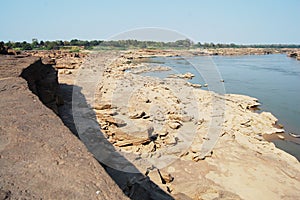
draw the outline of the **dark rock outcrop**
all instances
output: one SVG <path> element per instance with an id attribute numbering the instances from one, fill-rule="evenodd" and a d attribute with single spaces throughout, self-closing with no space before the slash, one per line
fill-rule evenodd
<path id="1" fill-rule="evenodd" d="M 289 57 L 294 58 L 298 60 L 300 60 L 300 51 L 291 51 L 293 52 L 288 52 L 287 55 Z"/>
<path id="2" fill-rule="evenodd" d="M 287 55 L 290 57 L 296 58 L 298 56 L 297 52 L 292 52 Z"/>

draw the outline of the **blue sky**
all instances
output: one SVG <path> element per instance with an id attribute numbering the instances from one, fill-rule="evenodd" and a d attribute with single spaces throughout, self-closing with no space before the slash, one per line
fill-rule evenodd
<path id="1" fill-rule="evenodd" d="M 176 31 L 185 35 L 195 41 L 205 42 L 249 44 L 266 43 L 293 43 L 300 44 L 300 28 L 299 24 L 300 14 L 300 1 L 296 0 L 184 0 L 147 0 L 108 0 L 106 1 L 94 0 L 0 0 L 0 6 L 1 10 L 0 15 L 0 40 L 22 41 L 24 40 L 31 41 L 32 37 L 41 40 L 69 40 L 74 38 L 81 39 L 106 39 L 121 32 L 144 27 L 158 27 Z"/>

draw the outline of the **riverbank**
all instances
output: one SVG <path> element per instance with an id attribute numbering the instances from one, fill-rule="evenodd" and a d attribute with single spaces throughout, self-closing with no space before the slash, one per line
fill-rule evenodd
<path id="1" fill-rule="evenodd" d="M 249 199 L 260 198 L 268 199 L 299 198 L 296 187 L 300 182 L 299 162 L 292 156 L 275 147 L 273 143 L 268 142 L 264 139 L 264 135 L 275 134 L 285 131 L 277 126 L 277 119 L 269 112 L 255 113 L 251 109 L 259 105 L 256 99 L 241 95 L 220 95 L 193 87 L 188 84 L 182 79 L 168 79 L 160 80 L 153 77 L 144 77 L 130 72 L 143 67 L 138 61 L 153 56 L 181 56 L 181 51 L 133 51 L 120 53 L 110 65 L 105 65 L 99 84 L 93 107 L 105 136 L 118 151 L 134 155 L 133 163 L 152 180 L 163 189 L 173 195 L 185 195 L 191 198 L 208 198 L 220 197 Z M 206 135 L 212 128 L 215 132 L 218 141 L 212 151 L 204 156 L 200 153 L 204 142 L 216 139 L 211 135 Z M 153 161 L 160 169 L 150 168 Z M 184 55 L 191 52 L 183 52 Z"/>
<path id="2" fill-rule="evenodd" d="M 284 128 L 286 133 L 300 134 L 299 117 L 300 107 L 296 106 L 300 100 L 298 93 L 300 88 L 300 62 L 283 54 L 272 54 L 270 55 L 219 56 L 165 57 L 156 57 L 148 59 L 144 65 L 151 65 L 154 69 L 157 66 L 171 66 L 171 70 L 167 71 L 145 72 L 140 75 L 156 77 L 163 79 L 167 77 L 186 77 L 188 82 L 196 86 L 201 87 L 205 90 L 217 91 L 214 83 L 224 88 L 223 93 L 243 94 L 257 98 L 262 105 L 259 107 L 260 111 L 268 111 L 278 118 L 279 122 Z M 300 147 L 298 144 L 300 139 L 294 138 L 287 134 L 277 134 L 271 139 L 277 147 L 291 154 L 300 160 Z M 211 69 L 220 74 L 220 77 L 213 81 L 206 80 L 209 75 L 207 72 Z M 131 70 L 134 72 L 139 70 Z M 204 87 L 207 83 L 208 87 Z"/>
<path id="3" fill-rule="evenodd" d="M 93 120 L 93 114 L 100 125 L 105 141 L 109 141 L 116 151 L 127 158 L 142 174 L 125 175 L 120 181 L 120 173 L 109 172 L 122 190 L 132 198 L 139 195 L 154 196 L 160 193 L 146 186 L 150 180 L 170 195 L 176 199 L 211 199 L 215 198 L 240 199 L 296 199 L 300 197 L 297 187 L 300 183 L 300 164 L 294 157 L 276 148 L 273 143 L 266 142 L 264 136 L 270 134 L 276 135 L 283 130 L 276 125 L 277 120 L 270 112 L 256 113 L 251 110 L 259 105 L 256 98 L 240 95 L 220 95 L 194 87 L 181 78 L 169 78 L 162 80 L 152 77 L 145 77 L 136 72 L 146 71 L 141 61 L 153 56 L 169 56 L 194 55 L 185 51 L 139 51 L 115 52 L 94 52 L 85 57 L 75 56 L 74 62 L 83 64 L 58 70 L 60 84 L 67 85 L 76 85 L 82 95 L 93 110 L 82 113 L 82 118 L 78 122 L 85 120 Z M 119 167 L 110 162 L 114 157 L 103 157 L 104 145 L 99 140 L 98 132 L 93 126 L 83 127 L 83 132 L 91 141 L 82 141 L 87 143 L 91 142 L 94 146 L 89 149 L 97 159 L 120 170 L 126 170 L 125 166 Z M 65 114 L 64 124 L 74 123 L 72 108 L 76 103 L 72 97 L 72 87 L 69 94 L 66 94 L 65 105 L 72 109 L 59 109 Z M 212 150 L 203 155 L 202 146 L 205 142 L 212 141 L 217 138 L 217 142 Z M 67 63 L 69 59 L 66 55 L 61 61 Z M 79 108 L 83 108 L 84 104 L 78 103 Z M 214 134 L 207 135 L 210 129 Z M 89 87 L 91 83 L 94 87 Z"/>
<path id="4" fill-rule="evenodd" d="M 300 49 L 294 48 L 198 48 L 200 49 L 178 50 L 171 49 L 167 50 L 153 49 L 148 49 L 132 50 L 132 58 L 139 59 L 146 58 L 144 57 L 166 56 L 201 56 L 216 56 L 218 55 L 229 56 L 254 55 L 258 55 L 279 54 L 285 54 L 288 56 L 293 57 L 297 57 L 299 54 L 296 52 L 300 52 Z"/>

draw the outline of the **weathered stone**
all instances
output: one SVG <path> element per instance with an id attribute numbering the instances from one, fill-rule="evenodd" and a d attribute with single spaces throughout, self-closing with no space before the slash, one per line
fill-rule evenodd
<path id="1" fill-rule="evenodd" d="M 109 109 L 112 108 L 112 105 L 108 103 L 100 103 L 102 104 L 98 104 L 94 106 L 94 109 L 99 110 Z"/>
<path id="2" fill-rule="evenodd" d="M 119 141 L 115 143 L 115 146 L 121 147 L 134 145 L 135 146 L 148 143 L 151 141 L 149 138 L 136 138 L 132 139 L 128 139 L 123 141 Z"/>
<path id="3" fill-rule="evenodd" d="M 175 114 L 171 114 L 167 117 L 171 120 L 175 120 L 184 122 L 188 122 L 192 120 L 192 117 L 187 115 Z"/>
<path id="4" fill-rule="evenodd" d="M 169 127 L 173 129 L 177 129 L 181 127 L 182 125 L 180 122 L 176 121 L 169 121 L 168 124 Z"/>
<path id="5" fill-rule="evenodd" d="M 158 171 L 161 179 L 161 182 L 164 184 L 172 182 L 174 179 L 174 178 L 170 173 L 166 173 L 161 171 Z"/>
<path id="6" fill-rule="evenodd" d="M 189 72 L 188 72 L 184 74 L 173 74 L 169 75 L 169 78 L 179 78 L 188 79 L 192 79 L 195 75 Z"/>
<path id="7" fill-rule="evenodd" d="M 109 116 L 104 116 L 103 121 L 108 122 L 110 124 L 112 124 L 118 127 L 126 126 L 126 122 L 123 120 L 115 117 Z"/>
<path id="8" fill-rule="evenodd" d="M 143 117 L 147 114 L 143 111 L 139 111 L 141 112 L 130 113 L 129 116 L 131 119 L 138 119 Z"/>

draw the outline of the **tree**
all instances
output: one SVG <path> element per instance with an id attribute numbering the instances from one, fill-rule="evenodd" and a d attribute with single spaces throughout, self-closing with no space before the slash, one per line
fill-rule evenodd
<path id="1" fill-rule="evenodd" d="M 6 45 L 7 47 L 12 48 L 13 47 L 13 43 L 11 41 L 7 41 L 9 42 L 5 43 L 5 47 Z"/>
<path id="2" fill-rule="evenodd" d="M 79 41 L 78 39 L 73 39 L 70 41 L 70 45 L 73 46 L 77 46 Z"/>
<path id="3" fill-rule="evenodd" d="M 21 49 L 24 50 L 32 50 L 32 48 L 31 44 L 30 44 L 25 41 L 24 40 L 21 44 Z"/>
<path id="4" fill-rule="evenodd" d="M 33 38 L 32 41 L 31 46 L 33 49 L 39 47 L 39 43 L 37 39 L 35 38 Z"/>

